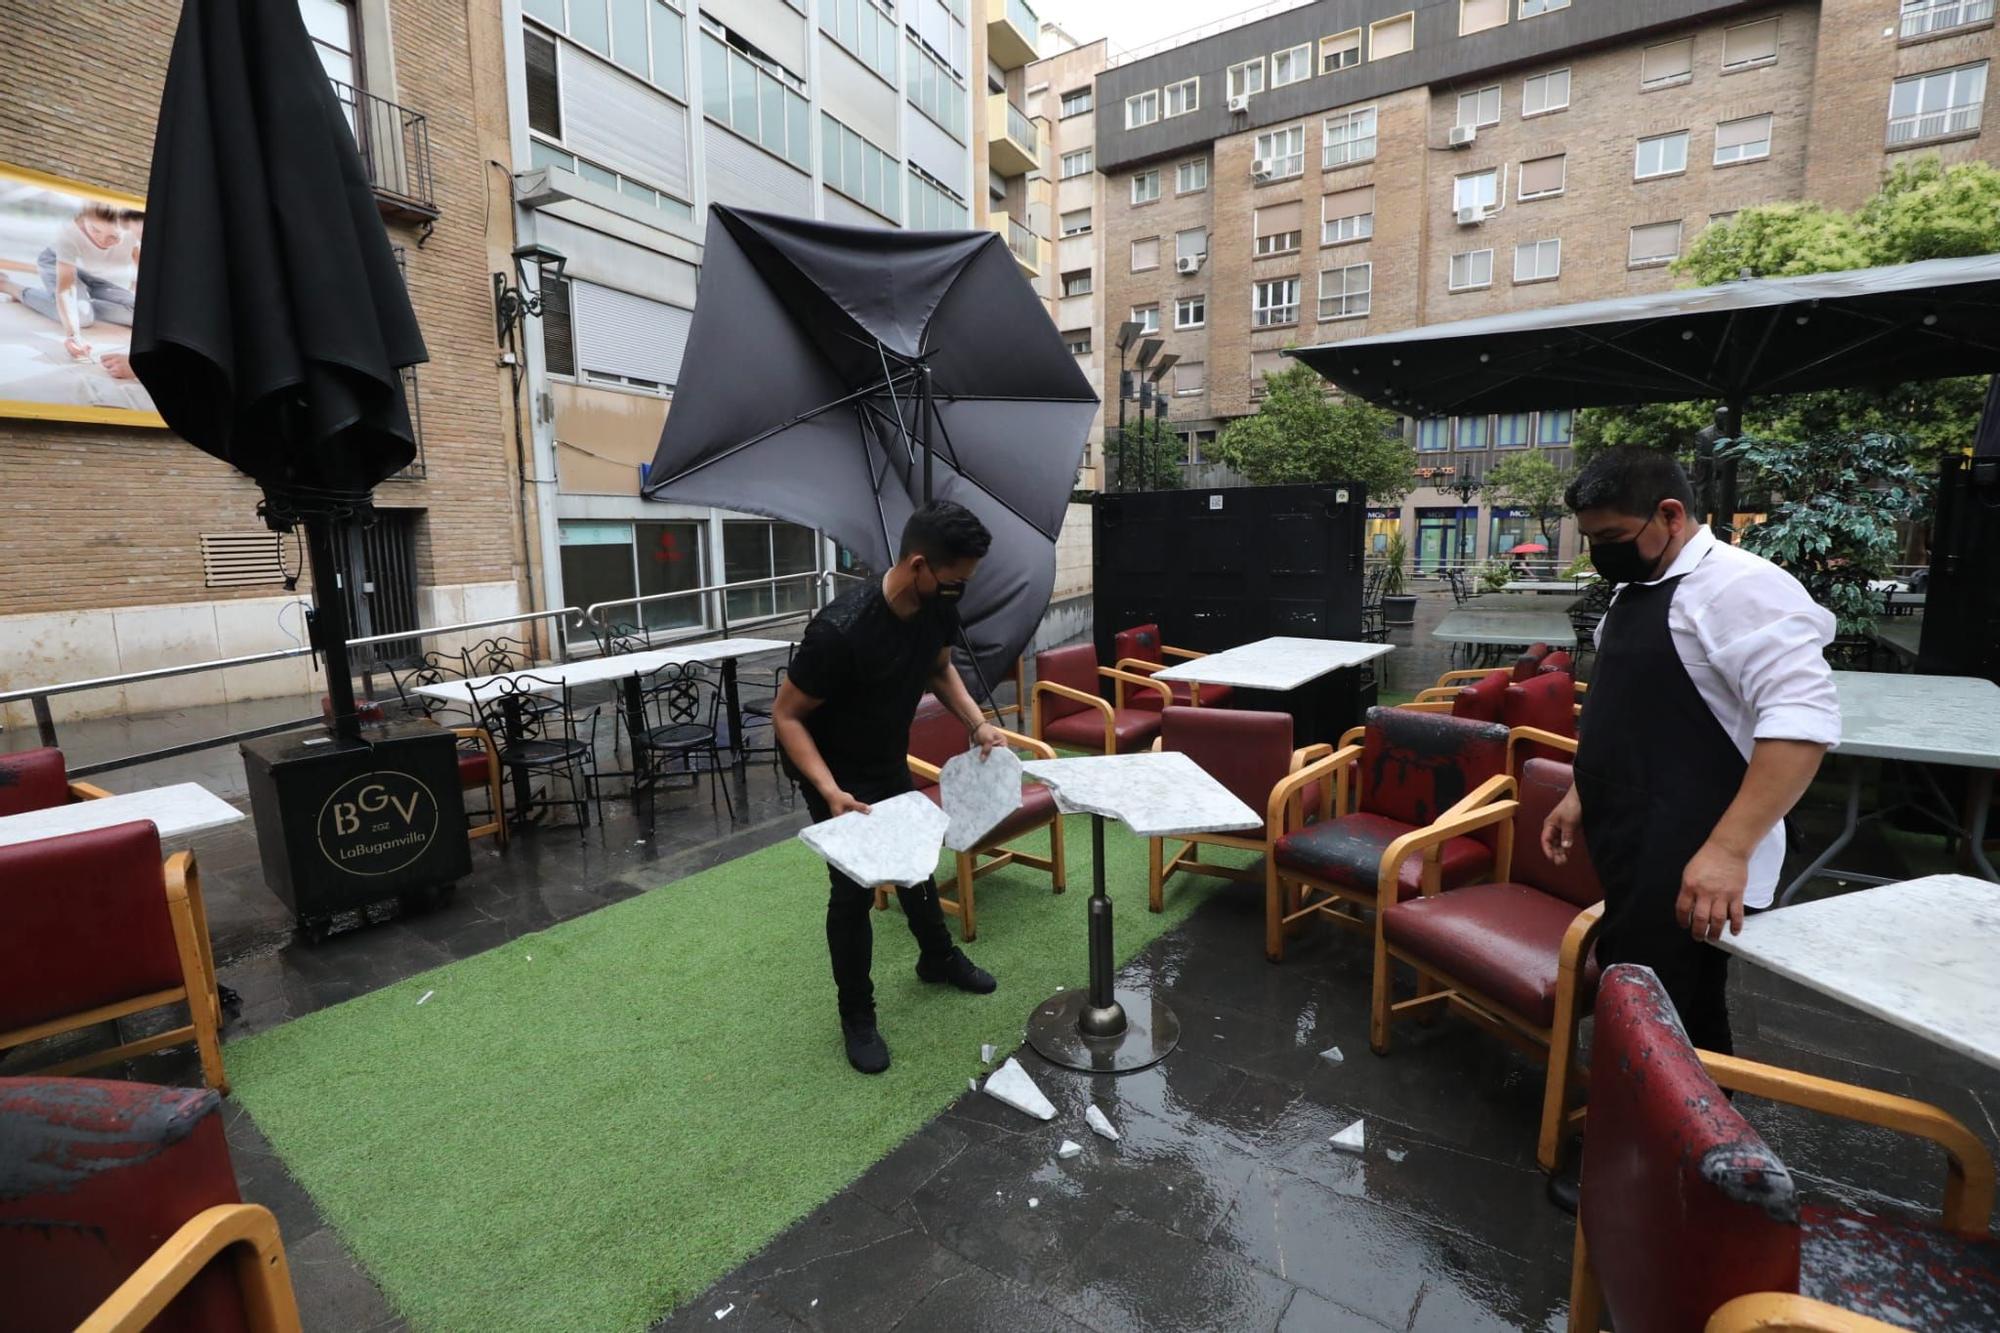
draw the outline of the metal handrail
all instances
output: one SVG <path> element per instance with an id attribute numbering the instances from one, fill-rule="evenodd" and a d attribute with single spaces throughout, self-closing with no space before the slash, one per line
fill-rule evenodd
<path id="1" fill-rule="evenodd" d="M 726 594 L 731 591 L 768 587 L 775 590 L 777 584 L 812 579 L 816 589 L 822 588 L 823 575 L 835 572 L 815 570 L 704 586 L 592 603 L 579 612 L 581 618 L 607 634 L 613 626 L 600 613 L 604 608 L 646 605 L 680 598 L 717 595 L 717 621 L 724 638 L 730 630 Z M 768 617 L 752 617 L 757 620 L 771 620 L 789 618 L 800 612 L 781 612 Z M 691 636 L 707 631 L 703 628 L 689 631 Z"/>

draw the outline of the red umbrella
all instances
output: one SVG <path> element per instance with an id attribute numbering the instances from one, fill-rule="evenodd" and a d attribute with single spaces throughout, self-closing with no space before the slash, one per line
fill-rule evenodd
<path id="1" fill-rule="evenodd" d="M 1534 542 L 1524 542 L 1511 547 L 1508 553 L 1513 554 L 1546 553 L 1548 548 L 1545 544 Z"/>

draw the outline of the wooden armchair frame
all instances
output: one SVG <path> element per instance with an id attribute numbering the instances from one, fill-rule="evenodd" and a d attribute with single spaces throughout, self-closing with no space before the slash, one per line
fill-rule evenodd
<path id="1" fill-rule="evenodd" d="M 981 710 L 983 716 L 997 721 L 1008 712 L 1014 715 L 1015 725 L 1012 730 L 1018 733 L 1029 723 L 1025 657 L 1017 657 L 1009 670 L 995 685 L 1011 682 L 1015 686 L 1014 702 L 1003 707 L 992 705 L 990 697 Z"/>
<path id="2" fill-rule="evenodd" d="M 240 1203 L 211 1206 L 185 1223 L 78 1326 L 77 1333 L 143 1333 L 197 1275 L 226 1253 L 233 1262 L 248 1327 L 254 1333 L 299 1333 L 301 1322 L 277 1222 L 270 1210 L 255 1204 Z"/>
<path id="3" fill-rule="evenodd" d="M 491 819 L 486 823 L 469 827 L 467 833 L 468 837 L 496 836 L 502 848 L 507 847 L 509 836 L 503 795 L 502 772 L 497 745 L 490 731 L 482 726 L 460 726 L 448 728 L 460 740 L 478 740 L 488 762 L 487 793 L 490 801 Z"/>
<path id="4" fill-rule="evenodd" d="M 1137 658 L 1124 658 L 1116 661 L 1114 669 L 1149 678 L 1153 673 L 1165 669 L 1170 663 L 1164 662 L 1153 662 Z M 1174 647 L 1163 644 L 1159 648 L 1163 658 L 1171 657 L 1183 660 L 1196 660 L 1206 657 L 1208 653 Z M 1201 682 L 1190 682 L 1190 706 L 1201 707 Z"/>
<path id="5" fill-rule="evenodd" d="M 1172 691 L 1167 684 L 1156 682 L 1147 677 L 1116 669 L 1098 666 L 1097 676 L 1114 681 L 1114 702 L 1107 703 L 1101 697 L 1049 681 L 1038 680 L 1033 688 L 1033 739 L 1045 745 L 1045 699 L 1051 695 L 1088 705 L 1100 712 L 1105 730 L 1103 754 L 1118 754 L 1116 736 L 1116 710 L 1125 708 L 1125 686 L 1132 685 L 1158 692 L 1164 699 L 1163 707 L 1173 705 Z"/>
<path id="6" fill-rule="evenodd" d="M 1062 816 L 1058 812 L 1049 824 L 1051 843 L 1049 856 L 1045 857 L 1002 845 L 985 845 L 968 852 L 954 852 L 957 900 L 939 897 L 940 909 L 959 918 L 963 940 L 969 942 L 977 938 L 975 884 L 979 878 L 1018 863 L 1050 874 L 1054 895 L 1066 892 L 1066 857 Z M 1031 737 L 1002 729 L 1002 735 L 1011 746 L 1027 750 L 1037 759 L 1053 759 L 1057 757 L 1052 746 Z M 906 758 L 912 776 L 922 782 L 937 783 L 942 770 L 912 755 Z M 893 896 L 892 886 L 877 885 L 874 890 L 876 910 L 885 910 Z M 1024 830 L 1018 837 L 1034 830 Z"/>
<path id="7" fill-rule="evenodd" d="M 1697 1050 L 1704 1069 L 1722 1090 L 1741 1092 L 1855 1122 L 1901 1132 L 1936 1144 L 1947 1156 L 1947 1174 L 1941 1216 L 1943 1228 L 1974 1239 L 1986 1237 L 1995 1199 L 1995 1165 L 1983 1142 L 1955 1117 L 1933 1104 L 1735 1057 Z M 1822 1333 L 1873 1333 L 1895 1327 L 1874 1319 L 1790 1293 L 1753 1293 L 1735 1298 L 1718 1309 L 1707 1322 L 1708 1333 L 1745 1333 L 1749 1330 L 1818 1330 Z M 1602 1327 L 1603 1300 L 1579 1216 L 1575 1232 L 1569 1333 L 1595 1332 Z"/>
<path id="8" fill-rule="evenodd" d="M 1506 752 L 1507 771 L 1511 774 L 1518 774 L 1517 747 L 1523 743 L 1537 743 L 1561 750 L 1574 757 L 1579 743 L 1576 737 L 1568 737 L 1531 726 L 1518 726 L 1510 729 Z"/>
<path id="9" fill-rule="evenodd" d="M 68 783 L 70 801 L 75 802 L 106 798 L 113 794 L 108 790 L 91 783 L 71 779 Z"/>
<path id="10" fill-rule="evenodd" d="M 1303 805 L 1304 785 L 1292 786 L 1292 780 L 1305 769 L 1332 755 L 1335 748 L 1323 742 L 1295 749 L 1289 762 L 1288 775 L 1273 791 L 1262 832 L 1254 836 L 1247 833 L 1211 833 L 1175 835 L 1173 840 L 1183 843 L 1180 851 L 1166 858 L 1164 837 L 1149 838 L 1149 904 L 1151 912 L 1163 912 L 1165 882 L 1180 870 L 1247 883 L 1263 883 L 1267 891 L 1267 943 L 1274 902 L 1275 844 L 1288 828 L 1288 818 L 1301 828 L 1306 823 Z M 1202 844 L 1261 852 L 1262 865 L 1240 867 L 1200 861 L 1198 849 Z M 1327 818 L 1333 807 L 1332 783 L 1322 785 L 1316 818 Z M 1290 792 L 1283 802 L 1276 799 L 1279 791 Z M 1152 748 L 1157 752 L 1164 747 L 1160 740 Z"/>
<path id="11" fill-rule="evenodd" d="M 48 1076 L 66 1076 L 192 1041 L 196 1042 L 206 1084 L 225 1095 L 230 1091 L 220 1052 L 219 1034 L 222 1018 L 208 927 L 193 852 L 181 850 L 164 863 L 164 892 L 183 979 L 179 986 L 112 1003 L 9 1032 L 0 1032 L 0 1051 L 176 1003 L 187 1003 L 191 1021 L 186 1025 L 33 1071 Z"/>

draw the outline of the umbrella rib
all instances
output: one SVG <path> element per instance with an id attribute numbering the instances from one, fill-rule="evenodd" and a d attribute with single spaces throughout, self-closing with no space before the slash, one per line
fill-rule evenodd
<path id="1" fill-rule="evenodd" d="M 857 417 L 857 422 L 864 434 L 862 460 L 870 478 L 870 492 L 876 508 L 879 526 L 883 535 L 884 550 L 893 561 L 896 553 L 896 544 L 891 535 L 881 497 L 881 483 L 888 465 L 888 452 L 886 448 L 882 450 L 884 457 L 883 472 L 877 472 L 869 456 L 868 446 L 876 430 L 868 413 L 864 412 Z"/>
<path id="2" fill-rule="evenodd" d="M 980 486 L 982 493 L 1034 530 L 1046 536 L 1054 537 L 1039 524 L 1030 519 L 1011 503 L 989 487 Z M 950 465 L 954 473 L 971 480 L 957 462 L 955 450 L 950 444 L 949 432 L 941 416 L 934 408 L 934 415 L 939 429 L 944 435 L 947 448 L 952 448 Z"/>
<path id="3" fill-rule="evenodd" d="M 846 405 L 867 398 L 885 386 L 874 384 L 804 412 L 744 440 L 717 454 L 699 461 L 668 478 L 647 487 L 649 493 L 659 490 L 794 427 Z"/>

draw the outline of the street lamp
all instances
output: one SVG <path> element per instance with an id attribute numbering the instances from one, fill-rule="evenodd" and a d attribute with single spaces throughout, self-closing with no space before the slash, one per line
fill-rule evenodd
<path id="1" fill-rule="evenodd" d="M 540 315 L 542 308 L 542 291 L 548 284 L 562 280 L 566 266 L 566 256 L 552 247 L 539 243 L 528 243 L 515 248 L 512 255 L 519 278 L 518 285 L 510 285 L 506 273 L 493 273 L 492 280 L 496 318 L 497 340 L 502 347 L 509 346 L 515 330 L 525 316 Z"/>
<path id="2" fill-rule="evenodd" d="M 1168 414 L 1167 398 L 1170 390 L 1164 379 L 1180 359 L 1178 354 L 1166 353 L 1153 363 L 1147 373 L 1147 381 L 1151 388 L 1154 407 L 1154 428 L 1145 434 L 1142 446 L 1146 469 L 1145 474 L 1147 485 L 1151 484 L 1155 475 L 1153 450 L 1156 437 L 1164 431 L 1160 424 Z M 1142 417 L 1142 431 L 1145 424 Z"/>
<path id="3" fill-rule="evenodd" d="M 1468 463 L 1463 474 L 1454 469 L 1454 481 L 1443 489 L 1459 498 L 1461 506 L 1469 506 L 1484 489 L 1485 483 L 1476 473 L 1473 464 Z"/>
<path id="4" fill-rule="evenodd" d="M 1136 321 L 1125 321 L 1119 326 L 1116 342 L 1120 355 L 1120 365 L 1118 382 L 1118 427 L 1119 461 L 1122 472 L 1125 442 L 1125 406 L 1128 399 L 1133 396 L 1126 369 L 1126 358 L 1131 345 L 1141 337 L 1145 330 L 1143 325 Z M 1100 474 L 1100 488 L 1104 485 L 1104 477 Z M 1108 455 L 1103 460 L 1108 467 L 1109 460 Z"/>

